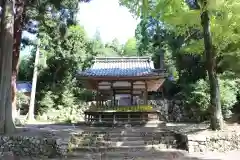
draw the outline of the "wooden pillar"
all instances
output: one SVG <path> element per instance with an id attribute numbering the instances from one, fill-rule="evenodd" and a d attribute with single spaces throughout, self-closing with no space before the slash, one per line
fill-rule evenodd
<path id="1" fill-rule="evenodd" d="M 144 104 L 147 105 L 148 103 L 148 91 L 147 82 L 145 81 L 144 95 Z"/>
<path id="2" fill-rule="evenodd" d="M 97 82 L 97 88 L 96 93 L 97 91 L 96 96 L 96 106 L 99 107 L 99 82 Z"/>
<path id="3" fill-rule="evenodd" d="M 113 92 L 113 82 L 111 81 L 110 95 L 111 99 L 111 107 L 113 108 L 114 107 L 113 98 L 114 93 Z"/>
<path id="4" fill-rule="evenodd" d="M 99 122 L 102 122 L 102 114 L 99 114 Z"/>
<path id="5" fill-rule="evenodd" d="M 113 115 L 113 124 L 116 124 L 116 116 L 114 112 Z"/>
<path id="6" fill-rule="evenodd" d="M 116 106 L 116 93 L 114 89 L 113 91 L 113 96 L 114 100 L 113 101 L 113 105 Z"/>
<path id="7" fill-rule="evenodd" d="M 133 105 L 133 82 L 131 81 L 130 95 L 131 93 L 130 97 L 131 95 L 131 105 Z"/>

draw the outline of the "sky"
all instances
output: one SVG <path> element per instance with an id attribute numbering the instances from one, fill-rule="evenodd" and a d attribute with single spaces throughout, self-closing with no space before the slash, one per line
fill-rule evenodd
<path id="1" fill-rule="evenodd" d="M 117 38 L 121 44 L 123 44 L 130 38 L 134 37 L 136 27 L 139 21 L 131 15 L 131 14 L 126 7 L 119 6 L 118 1 L 119 0 L 92 0 L 91 2 L 87 3 L 80 3 L 79 11 L 77 17 L 77 18 L 79 22 L 85 29 L 89 37 L 93 37 L 98 29 L 99 32 L 104 43 L 109 42 L 110 42 L 115 38 Z M 21 55 L 29 54 L 33 47 L 31 46 L 27 46 L 29 47 L 25 47 L 21 52 Z M 37 35 L 33 35 L 26 31 L 23 32 L 23 37 L 27 37 L 31 39 L 35 39 Z"/>
<path id="2" fill-rule="evenodd" d="M 98 29 L 99 33 L 100 32 L 101 37 L 104 42 L 109 42 L 116 38 L 118 39 L 121 44 L 122 42 L 122 44 L 126 42 L 128 38 L 134 37 L 136 27 L 138 23 L 138 21 L 131 14 L 126 7 L 119 6 L 118 1 L 119 0 L 93 0 L 89 3 L 80 3 L 80 7 L 79 12 L 77 18 L 79 22 L 85 29 L 88 34 L 89 37 L 93 37 Z"/>

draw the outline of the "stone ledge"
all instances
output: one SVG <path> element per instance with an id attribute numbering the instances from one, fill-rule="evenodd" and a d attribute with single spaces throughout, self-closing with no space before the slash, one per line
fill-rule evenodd
<path id="1" fill-rule="evenodd" d="M 187 139 L 188 143 L 187 142 L 189 152 L 207 152 L 211 151 L 226 152 L 235 150 L 240 149 L 240 133 L 235 131 L 223 132 L 220 131 L 216 132 L 211 131 L 204 133 L 200 133 L 193 135 L 187 135 Z"/>

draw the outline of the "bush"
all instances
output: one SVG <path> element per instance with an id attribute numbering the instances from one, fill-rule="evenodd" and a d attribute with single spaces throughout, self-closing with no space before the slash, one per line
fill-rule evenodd
<path id="1" fill-rule="evenodd" d="M 39 102 L 40 106 L 40 110 L 38 118 L 40 120 L 46 121 L 63 122 L 69 122 L 67 123 L 76 122 L 82 120 L 83 116 L 83 112 L 87 106 L 88 105 L 82 104 L 81 101 L 76 100 L 78 99 L 74 95 L 69 89 L 65 89 L 62 93 L 57 91 L 55 95 L 52 91 L 47 91 Z"/>
<path id="2" fill-rule="evenodd" d="M 17 99 L 17 110 L 23 110 L 26 112 L 28 111 L 25 111 L 26 110 L 28 110 L 28 107 L 25 107 L 29 105 L 30 97 L 26 96 L 25 94 L 21 92 L 17 92 L 17 97 L 16 95 Z"/>
<path id="3" fill-rule="evenodd" d="M 84 119 L 84 112 L 87 108 L 88 110 L 88 106 L 84 104 L 78 104 L 80 105 L 76 105 L 69 107 L 71 106 L 64 106 L 60 105 L 59 104 L 58 109 L 52 108 L 50 108 L 44 112 L 40 115 L 38 116 L 38 120 L 43 121 L 47 121 L 63 123 L 74 123 L 85 120 Z"/>
<path id="4" fill-rule="evenodd" d="M 184 86 L 184 91 L 177 95 L 179 96 L 185 100 L 185 110 L 190 114 L 197 119 L 205 120 L 208 119 L 209 112 L 208 110 L 210 102 L 210 98 L 209 83 L 205 80 L 201 79 L 196 82 L 196 83 Z M 230 116 L 232 108 L 237 101 L 238 88 L 237 90 L 237 88 L 239 80 L 233 78 L 229 79 L 226 74 L 221 74 L 220 77 L 219 83 L 220 87 L 220 91 L 222 110 L 224 118 L 228 118 Z M 195 112 L 193 113 L 189 113 L 190 112 Z"/>
<path id="5" fill-rule="evenodd" d="M 50 108 L 54 108 L 56 106 L 55 102 L 58 97 L 58 96 L 53 94 L 51 91 L 48 91 L 42 94 L 44 94 L 43 98 L 39 101 L 40 108 L 39 111 L 41 113 Z"/>

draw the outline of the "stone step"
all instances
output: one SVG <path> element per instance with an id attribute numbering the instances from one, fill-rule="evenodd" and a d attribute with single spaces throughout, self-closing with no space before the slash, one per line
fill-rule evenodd
<path id="1" fill-rule="evenodd" d="M 154 140 L 152 141 L 145 141 L 142 140 L 138 141 L 118 141 L 114 142 L 108 141 L 104 141 L 92 142 L 84 141 L 70 145 L 77 148 L 80 147 L 96 147 L 94 146 L 101 147 L 110 147 L 127 146 L 133 146 L 131 147 L 142 145 L 166 145 L 177 146 L 177 145 L 176 141 L 171 141 L 171 142 Z"/>
<path id="2" fill-rule="evenodd" d="M 118 137 L 106 139 L 102 138 L 87 138 L 71 139 L 71 144 L 75 145 L 82 144 L 100 144 L 98 145 L 104 144 L 108 144 L 113 143 L 111 144 L 118 143 L 137 143 L 144 142 L 146 144 L 158 144 L 162 143 L 167 144 L 174 144 L 178 141 L 174 138 L 176 137 L 172 137 L 168 136 L 170 137 L 163 137 L 159 138 L 147 137 L 142 138 L 140 137 Z"/>
<path id="3" fill-rule="evenodd" d="M 73 143 L 75 142 L 88 141 L 98 142 L 107 141 L 113 142 L 120 141 L 131 141 L 129 142 L 136 141 L 142 141 L 140 140 L 147 141 L 158 141 L 165 142 L 174 141 L 177 139 L 173 136 L 159 137 L 135 137 L 124 136 L 120 137 L 75 137 L 71 139 L 72 144 Z"/>
<path id="4" fill-rule="evenodd" d="M 78 146 L 75 148 L 70 149 L 70 151 L 90 152 L 95 152 L 127 152 L 125 153 L 132 152 L 147 151 L 155 149 L 167 149 L 176 148 L 176 146 L 172 145 L 162 144 L 158 144 L 156 145 L 139 145 L 131 146 L 133 145 L 116 146 L 100 146 L 96 147 L 90 146 L 91 147 L 83 146 Z"/>
<path id="5" fill-rule="evenodd" d="M 119 141 L 115 142 L 96 142 L 92 143 L 86 142 L 76 144 L 72 144 L 72 147 L 79 148 L 83 148 L 100 147 L 109 147 L 107 148 L 116 147 L 125 147 L 125 146 L 129 147 L 133 147 L 138 146 L 136 147 L 143 146 L 158 145 L 162 147 L 160 148 L 177 148 L 177 143 L 175 141 L 171 142 L 152 141 Z M 172 147 L 169 147 L 170 146 Z"/>
<path id="6" fill-rule="evenodd" d="M 94 127 L 78 126 L 73 127 L 76 129 L 80 128 L 79 129 L 79 130 L 92 132 L 97 132 L 101 131 L 103 132 L 114 131 L 129 130 L 140 131 L 144 130 L 149 131 L 167 131 L 168 128 L 165 126 L 161 124 L 160 128 L 158 124 L 158 126 L 155 126 L 155 124 L 149 124 L 146 126 L 130 126 L 132 125 L 126 126 L 110 127 Z"/>
<path id="7" fill-rule="evenodd" d="M 111 144 L 112 145 L 116 143 L 126 143 L 133 144 L 137 143 L 152 144 L 176 144 L 177 140 L 175 136 L 171 135 L 172 136 L 148 136 L 132 135 L 134 134 L 128 135 L 122 135 L 121 136 L 117 135 L 116 136 L 112 135 L 108 136 L 99 136 L 101 135 L 93 136 L 90 135 L 86 136 L 76 136 L 71 138 L 71 143 L 74 145 L 78 145 L 80 144 L 85 146 L 86 145 L 90 145 L 94 144 L 101 145 L 107 145 Z M 100 137 L 97 137 L 98 136 Z"/>
<path id="8" fill-rule="evenodd" d="M 141 131 L 145 130 L 148 131 L 168 131 L 166 127 L 162 126 L 164 127 L 155 126 L 157 127 L 153 126 L 141 126 L 137 127 L 133 126 L 123 127 L 119 126 L 121 127 L 86 127 L 82 126 L 84 127 L 79 128 L 79 130 L 87 132 L 87 131 L 92 132 L 103 132 L 116 131 L 116 132 L 124 130 Z M 78 129 L 78 126 L 76 126 L 75 129 Z"/>
<path id="9" fill-rule="evenodd" d="M 143 137 L 145 138 L 141 137 L 111 137 L 113 138 L 109 138 L 108 140 L 113 142 L 120 141 L 139 141 L 143 140 L 146 141 L 150 141 L 154 139 L 151 137 Z"/>
<path id="10" fill-rule="evenodd" d="M 103 146 L 110 147 L 126 146 L 132 146 L 132 147 L 136 146 L 145 145 L 148 143 L 142 140 L 138 140 L 140 141 L 114 141 L 116 142 L 108 141 L 93 141 L 95 142 L 87 141 L 83 141 L 77 144 L 76 143 L 76 147 L 81 146 L 89 146 L 91 147 L 96 146 L 101 147 L 101 146 L 105 147 Z M 148 144 L 152 144 L 151 142 Z M 75 146 L 74 143 L 73 146 Z"/>
<path id="11" fill-rule="evenodd" d="M 145 150 L 141 151 L 128 151 L 130 152 L 114 151 L 102 152 L 98 153 L 90 152 L 73 152 L 69 153 L 68 158 L 72 158 L 74 157 L 90 159 L 92 158 L 95 159 L 99 159 L 101 158 L 105 160 L 109 159 L 117 159 L 121 160 L 126 159 L 135 159 L 133 158 L 142 159 L 140 158 L 147 159 L 159 159 L 157 160 L 163 159 L 165 160 L 170 159 L 174 157 L 178 157 L 186 155 L 188 153 L 185 151 L 183 151 L 171 149 L 165 150 L 167 149 L 159 149 L 157 150 L 151 149 L 147 151 Z"/>
<path id="12" fill-rule="evenodd" d="M 84 132 L 80 134 L 77 135 L 77 134 L 74 136 L 91 137 L 89 136 L 95 137 L 93 136 L 98 137 L 104 136 L 113 137 L 117 137 L 117 136 L 121 137 L 125 136 L 132 137 L 137 137 L 154 136 L 172 136 L 176 134 L 172 132 L 161 131 L 157 132 L 151 132 L 143 131 L 139 132 L 131 131 L 121 131 L 119 132 L 104 132 L 106 133 L 100 132 Z"/>

